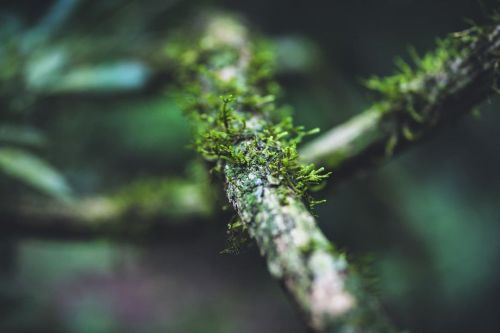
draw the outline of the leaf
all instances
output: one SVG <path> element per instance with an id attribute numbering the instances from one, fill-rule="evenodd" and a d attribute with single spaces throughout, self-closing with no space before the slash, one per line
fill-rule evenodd
<path id="1" fill-rule="evenodd" d="M 43 160 L 36 156 L 26 151 L 14 148 L 0 148 L 0 170 L 9 176 L 17 179 L 49 195 L 61 200 L 69 200 L 71 191 L 64 178 L 52 167 Z"/>
<path id="2" fill-rule="evenodd" d="M 47 141 L 45 137 L 40 131 L 35 128 L 15 125 L 0 125 L 0 141 L 4 142 L 35 147 L 40 147 L 45 145 Z"/>

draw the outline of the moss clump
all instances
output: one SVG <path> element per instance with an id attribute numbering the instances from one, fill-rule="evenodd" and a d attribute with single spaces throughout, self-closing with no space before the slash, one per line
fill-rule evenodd
<path id="1" fill-rule="evenodd" d="M 383 78 L 377 77 L 372 77 L 365 81 L 365 86 L 379 96 L 385 102 L 378 105 L 379 112 L 386 112 L 394 109 L 395 104 L 401 106 L 401 110 L 407 112 L 412 119 L 417 122 L 423 122 L 425 115 L 420 114 L 415 111 L 414 99 L 418 97 L 426 98 L 426 85 L 429 79 L 443 72 L 453 59 L 464 57 L 468 51 L 467 46 L 470 41 L 477 39 L 475 32 L 471 31 L 453 34 L 444 39 L 438 40 L 436 49 L 420 57 L 414 48 L 409 48 L 409 53 L 412 63 L 408 63 L 401 58 L 396 58 L 397 73 Z M 427 96 L 428 99 L 433 96 Z"/>
<path id="2" fill-rule="evenodd" d="M 395 62 L 397 70 L 393 75 L 381 78 L 375 76 L 370 78 L 364 82 L 366 87 L 376 93 L 382 99 L 393 103 L 399 101 L 407 94 L 424 93 L 426 88 L 425 83 L 431 78 L 442 73 L 449 68 L 453 61 L 465 58 L 470 53 L 472 45 L 485 38 L 491 31 L 491 27 L 483 26 L 478 26 L 471 21 L 471 27 L 463 31 L 452 33 L 442 39 L 437 39 L 436 44 L 437 47 L 431 52 L 426 53 L 424 56 L 420 56 L 414 47 L 410 47 L 408 52 L 411 62 L 409 63 L 401 58 L 397 58 Z M 500 23 L 500 13 L 495 12 L 491 19 L 494 24 Z M 387 110 L 382 106 L 381 111 Z"/>
<path id="3" fill-rule="evenodd" d="M 437 41 L 437 48 L 432 52 L 420 57 L 414 48 L 410 48 L 409 53 L 412 63 L 410 64 L 400 58 L 396 60 L 397 72 L 390 76 L 382 78 L 373 77 L 365 81 L 366 87 L 376 94 L 381 102 L 375 104 L 375 109 L 380 112 L 386 117 L 390 117 L 396 125 L 388 128 L 388 138 L 385 151 L 390 157 L 402 140 L 411 141 L 419 139 L 425 130 L 432 128 L 437 123 L 440 116 L 438 105 L 442 99 L 454 92 L 449 86 L 454 84 L 449 79 L 446 73 L 453 72 L 463 59 L 467 59 L 471 52 L 473 45 L 486 37 L 491 30 L 487 28 L 474 26 L 467 30 L 451 34 L 446 38 Z"/>
<path id="4" fill-rule="evenodd" d="M 294 126 L 290 116 L 285 116 L 285 109 L 276 107 L 275 100 L 279 90 L 278 84 L 272 79 L 274 71 L 274 54 L 271 46 L 266 40 L 258 39 L 251 45 L 247 41 L 246 31 L 226 18 L 212 20 L 208 27 L 204 38 L 198 38 L 197 44 L 186 45 L 185 39 L 171 41 L 166 51 L 178 66 L 178 76 L 184 93 L 183 108 L 192 121 L 195 139 L 193 146 L 205 159 L 215 164 L 215 170 L 221 170 L 225 163 L 240 167 L 262 166 L 267 169 L 270 177 L 276 180 L 276 184 L 285 185 L 308 203 L 310 207 L 324 201 L 315 201 L 309 193 L 319 185 L 330 175 L 321 168 L 317 169 L 312 165 L 301 165 L 298 160 L 297 145 L 305 136 L 317 133 L 317 129 L 307 131 L 301 126 Z M 286 202 L 286 193 L 283 193 L 283 201 Z"/>

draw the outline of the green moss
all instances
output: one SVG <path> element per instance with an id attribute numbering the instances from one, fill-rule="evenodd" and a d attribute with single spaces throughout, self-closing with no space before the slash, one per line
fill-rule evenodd
<path id="1" fill-rule="evenodd" d="M 414 47 L 410 47 L 408 52 L 411 62 L 409 63 L 399 57 L 395 61 L 397 71 L 392 75 L 381 78 L 374 76 L 364 82 L 366 87 L 378 94 L 385 100 L 398 100 L 404 95 L 410 93 L 414 93 L 425 88 L 422 83 L 429 77 L 441 73 L 449 64 L 450 60 L 457 58 L 465 57 L 470 51 L 469 46 L 473 43 L 484 37 L 487 32 L 486 28 L 476 26 L 472 26 L 470 29 L 463 31 L 450 34 L 446 38 L 436 40 L 437 47 L 431 52 L 426 53 L 424 56 L 420 56 Z"/>
<path id="2" fill-rule="evenodd" d="M 274 67 L 274 53 L 268 41 L 257 38 L 248 50 L 219 44 L 207 37 L 198 40 L 197 44 L 191 45 L 184 43 L 186 39 L 171 41 L 166 53 L 179 65 L 178 77 L 185 94 L 182 104 L 193 125 L 194 138 L 193 147 L 207 160 L 216 164 L 215 170 L 222 170 L 221 164 L 227 163 L 237 166 L 265 166 L 279 183 L 287 186 L 306 201 L 310 207 L 322 202 L 314 200 L 310 193 L 330 175 L 321 168 L 317 169 L 312 165 L 301 165 L 298 160 L 297 146 L 305 136 L 317 133 L 318 129 L 307 131 L 301 126 L 294 126 L 291 117 L 282 117 L 284 110 L 276 106 L 275 101 L 280 88 L 273 79 Z M 242 58 L 249 57 L 245 66 L 241 65 Z M 286 193 L 281 196 L 286 199 Z"/>
<path id="3" fill-rule="evenodd" d="M 391 118 L 393 126 L 385 126 L 389 136 L 386 145 L 386 154 L 391 155 L 402 141 L 413 141 L 418 139 L 424 130 L 432 128 L 437 122 L 437 108 L 427 106 L 440 104 L 438 100 L 450 93 L 449 82 L 444 73 L 449 72 L 458 61 L 469 56 L 472 49 L 471 45 L 486 37 L 491 29 L 473 26 L 469 30 L 451 34 L 447 37 L 437 41 L 437 48 L 421 57 L 414 48 L 409 48 L 409 57 L 412 63 L 407 63 L 401 57 L 396 60 L 397 72 L 387 77 L 373 77 L 365 81 L 366 87 L 371 90 L 380 101 L 374 107 L 387 118 Z"/>
<path id="4" fill-rule="evenodd" d="M 241 252 L 242 248 L 250 244 L 250 239 L 248 235 L 248 228 L 246 224 L 242 222 L 238 219 L 236 219 L 232 222 L 227 224 L 227 233 L 228 237 L 225 249 L 220 253 L 225 254 L 238 254 Z"/>
<path id="5" fill-rule="evenodd" d="M 329 253 L 333 254 L 339 258 L 339 260 L 345 260 L 345 254 L 341 253 L 336 250 L 332 243 L 330 243 L 326 238 L 322 237 L 314 237 L 310 238 L 308 242 L 301 246 L 300 249 L 306 256 L 309 256 L 316 251 L 325 251 Z"/>
<path id="6" fill-rule="evenodd" d="M 191 122 L 194 135 L 193 148 L 213 166 L 212 170 L 224 174 L 229 201 L 239 207 L 240 219 L 228 225 L 228 241 L 225 253 L 237 253 L 249 241 L 249 235 L 257 238 L 262 248 L 272 248 L 272 239 L 256 235 L 258 229 L 275 228 L 262 216 L 259 225 L 254 228 L 248 225 L 257 211 L 265 213 L 261 197 L 266 186 L 273 188 L 281 205 L 292 205 L 298 202 L 291 198 L 300 197 L 310 208 L 325 201 L 313 199 L 311 192 L 319 187 L 329 175 L 324 169 L 299 163 L 297 146 L 305 136 L 317 133 L 318 129 L 306 130 L 301 126 L 294 125 L 287 108 L 277 106 L 276 101 L 280 91 L 279 85 L 274 81 L 274 49 L 266 39 L 252 37 L 252 44 L 241 26 L 235 27 L 225 19 L 214 19 L 205 29 L 203 37 L 181 38 L 171 41 L 167 51 L 178 71 L 180 103 Z M 272 229 L 263 234 L 272 235 L 279 231 Z"/>

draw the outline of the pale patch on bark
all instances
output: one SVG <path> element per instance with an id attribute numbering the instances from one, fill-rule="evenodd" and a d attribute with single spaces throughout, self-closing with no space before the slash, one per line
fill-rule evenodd
<path id="1" fill-rule="evenodd" d="M 346 291 L 345 284 L 346 275 L 338 270 L 336 263 L 333 261 L 331 256 L 326 253 L 321 251 L 316 251 L 310 259 L 310 264 L 314 272 L 321 273 L 314 277 L 311 290 L 311 313 L 313 314 L 312 321 L 313 326 L 320 328 L 324 325 L 324 318 L 337 318 L 345 314 L 355 307 L 356 302 L 353 296 Z"/>
<path id="2" fill-rule="evenodd" d="M 303 230 L 302 229 L 294 228 L 291 232 L 291 236 L 294 243 L 298 248 L 304 248 L 310 243 L 310 239 L 311 239 L 310 235 Z"/>

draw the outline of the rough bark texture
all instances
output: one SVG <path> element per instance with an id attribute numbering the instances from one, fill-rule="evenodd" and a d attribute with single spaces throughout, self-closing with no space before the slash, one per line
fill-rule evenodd
<path id="1" fill-rule="evenodd" d="M 380 103 L 327 132 L 301 149 L 300 153 L 304 161 L 319 163 L 335 170 L 336 179 L 343 179 L 390 159 L 393 154 L 427 138 L 437 130 L 450 124 L 459 117 L 469 112 L 489 96 L 498 91 L 497 82 L 500 77 L 499 71 L 500 51 L 500 25 L 491 28 L 480 29 L 480 35 L 463 44 L 464 52 L 449 59 L 438 72 L 423 73 L 398 88 L 402 98 L 396 101 L 384 100 L 386 96 L 382 96 L 383 110 L 380 109 Z M 470 35 L 470 31 L 465 31 L 449 38 L 463 38 Z"/>
<path id="2" fill-rule="evenodd" d="M 299 308 L 310 328 L 317 332 L 391 332 L 377 302 L 365 291 L 363 281 L 348 263 L 344 254 L 336 250 L 319 229 L 314 218 L 304 204 L 300 194 L 272 169 L 274 155 L 283 155 L 286 148 L 280 144 L 270 145 L 268 137 L 264 135 L 266 129 L 273 125 L 258 104 L 246 108 L 241 102 L 234 112 L 245 121 L 243 133 L 234 143 L 239 158 L 235 159 L 225 155 L 208 158 L 218 165 L 225 181 L 227 197 L 237 213 L 239 218 L 257 244 L 261 254 L 265 257 L 271 275 L 280 281 Z M 198 103 L 202 105 L 204 96 L 222 94 L 220 87 L 227 83 L 236 82 L 243 92 L 260 90 L 249 86 L 250 66 L 253 57 L 251 44 L 245 28 L 235 21 L 217 17 L 209 20 L 203 31 L 200 44 L 205 50 L 198 58 L 203 62 L 192 67 L 203 66 L 203 70 L 197 70 L 194 80 L 202 87 Z M 212 57 L 220 56 L 213 49 L 235 49 L 238 58 L 221 67 L 210 67 Z M 206 142 L 214 137 L 209 135 L 201 137 L 198 150 L 207 158 Z M 220 110 L 215 109 L 200 111 L 207 120 L 220 117 Z M 191 54 L 189 50 L 181 55 L 182 60 Z M 217 132 L 217 137 L 227 137 L 227 133 Z M 228 121 L 224 120 L 224 128 L 229 132 Z"/>
<path id="3" fill-rule="evenodd" d="M 301 201 L 289 188 L 273 181 L 273 177 L 265 164 L 242 168 L 226 163 L 224 172 L 227 182 L 227 193 L 229 200 L 248 229 L 250 234 L 256 241 L 261 253 L 266 259 L 269 271 L 273 277 L 280 281 L 303 313 L 309 325 L 317 332 L 391 332 L 379 310 L 376 301 L 363 291 L 363 282 L 348 264 L 344 255 L 336 250 L 319 229 L 314 218 Z M 286 192 L 286 204 L 282 199 L 282 192 Z"/>

